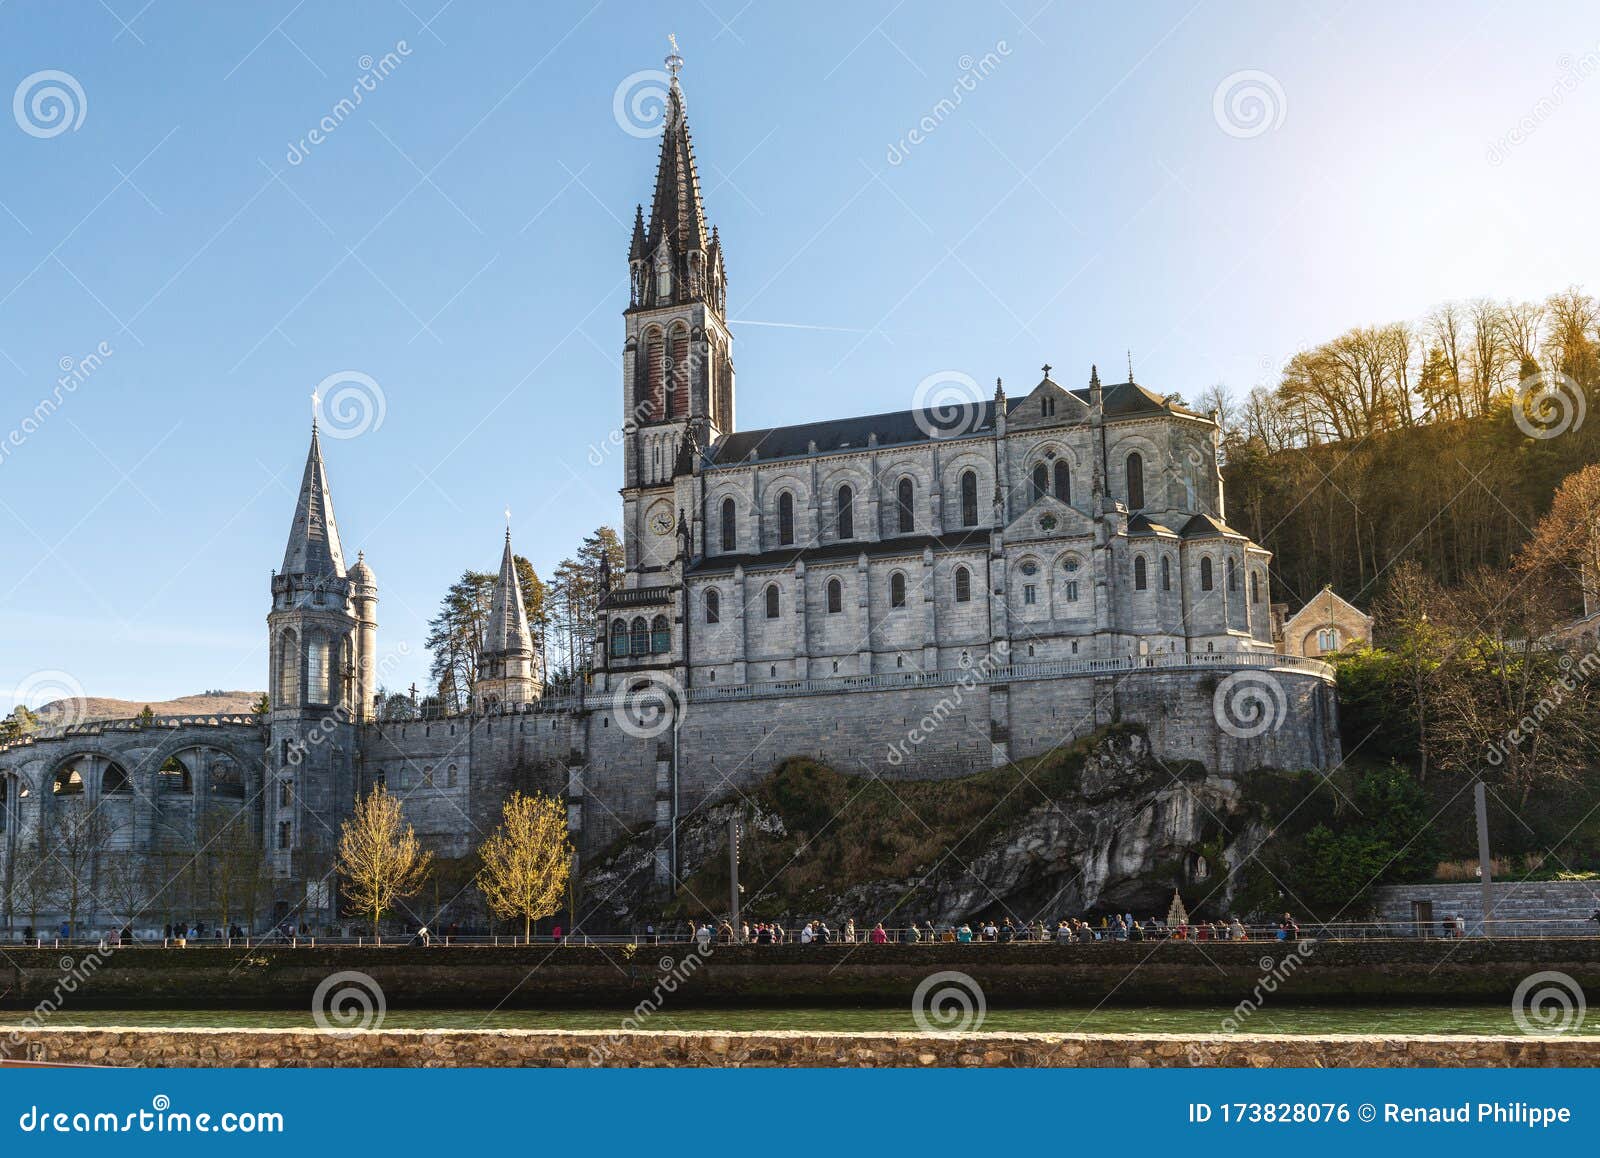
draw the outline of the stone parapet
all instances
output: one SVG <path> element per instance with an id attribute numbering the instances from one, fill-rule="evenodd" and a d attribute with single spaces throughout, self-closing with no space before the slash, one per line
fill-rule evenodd
<path id="1" fill-rule="evenodd" d="M 1437 1035 L 1266 1035 L 941 1033 L 671 1032 L 550 1031 L 189 1029 L 157 1030 L 109 1027 L 25 1029 L 14 1035 L 10 1056 L 60 1064 L 142 1067 L 591 1067 L 846 1067 L 850 1068 L 1003 1067 L 1544 1067 L 1600 1065 L 1600 1037 L 1441 1036 Z"/>

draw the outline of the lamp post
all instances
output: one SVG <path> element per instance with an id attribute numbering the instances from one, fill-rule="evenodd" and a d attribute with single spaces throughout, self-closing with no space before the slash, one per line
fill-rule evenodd
<path id="1" fill-rule="evenodd" d="M 1492 912 L 1493 895 L 1486 800 L 1486 789 L 1484 781 L 1479 777 L 1474 786 L 1481 895 L 1482 920 L 1480 928 L 1481 934 L 1486 937 L 1490 935 L 1490 923 Z"/>

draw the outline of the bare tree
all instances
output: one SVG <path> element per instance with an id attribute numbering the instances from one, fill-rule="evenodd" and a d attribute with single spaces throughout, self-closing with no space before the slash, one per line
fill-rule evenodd
<path id="1" fill-rule="evenodd" d="M 525 943 L 530 937 L 532 922 L 558 911 L 570 874 L 573 850 L 568 834 L 566 809 L 557 799 L 540 795 L 529 796 L 517 791 L 504 803 L 501 825 L 479 847 L 482 866 L 476 881 L 491 911 L 502 919 L 523 919 Z"/>
<path id="2" fill-rule="evenodd" d="M 371 916 L 374 938 L 379 936 L 381 918 L 397 901 L 420 891 L 432 860 L 432 853 L 422 849 L 411 825 L 404 820 L 401 803 L 381 786 L 357 801 L 353 817 L 343 822 L 336 866 L 344 886 L 345 895 L 354 911 Z"/>
<path id="3" fill-rule="evenodd" d="M 49 812 L 45 839 L 47 855 L 59 868 L 54 897 L 55 903 L 66 915 L 72 936 L 80 936 L 79 917 L 86 910 L 93 912 L 95 875 L 99 868 L 101 856 L 112 830 L 105 817 L 80 797 L 56 802 L 56 807 Z"/>

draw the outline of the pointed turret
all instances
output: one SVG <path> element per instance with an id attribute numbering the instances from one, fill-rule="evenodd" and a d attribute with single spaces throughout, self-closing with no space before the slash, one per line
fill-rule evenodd
<path id="1" fill-rule="evenodd" d="M 313 424 L 311 441 L 294 517 L 283 560 L 281 575 L 317 578 L 345 578 L 346 572 L 331 496 L 321 452 L 316 424 Z"/>
<path id="2" fill-rule="evenodd" d="M 509 527 L 506 532 L 500 569 L 478 660 L 478 678 L 474 687 L 474 695 L 480 711 L 487 713 L 526 703 L 538 698 L 541 688 L 535 673 L 533 642 L 527 618 L 522 587 L 516 567 Z"/>
<path id="3" fill-rule="evenodd" d="M 504 654 L 516 652 L 531 652 L 532 644 L 520 580 L 516 569 L 509 528 L 506 532 L 502 560 L 483 642 L 483 654 Z"/>
<path id="4" fill-rule="evenodd" d="M 648 251 L 642 203 L 636 206 L 636 215 L 630 247 L 629 258 L 631 262 L 644 260 Z"/>

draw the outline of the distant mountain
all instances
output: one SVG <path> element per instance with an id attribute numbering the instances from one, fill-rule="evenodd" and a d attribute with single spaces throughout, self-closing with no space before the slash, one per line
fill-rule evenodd
<path id="1" fill-rule="evenodd" d="M 56 700 L 43 705 L 37 712 L 45 726 L 67 721 L 78 722 L 106 719 L 130 718 L 139 715 L 147 705 L 156 716 L 199 714 L 222 714 L 245 713 L 251 712 L 263 693 L 256 691 L 222 691 L 191 695 L 165 701 L 133 701 L 109 698 L 87 697 L 82 700 Z"/>

